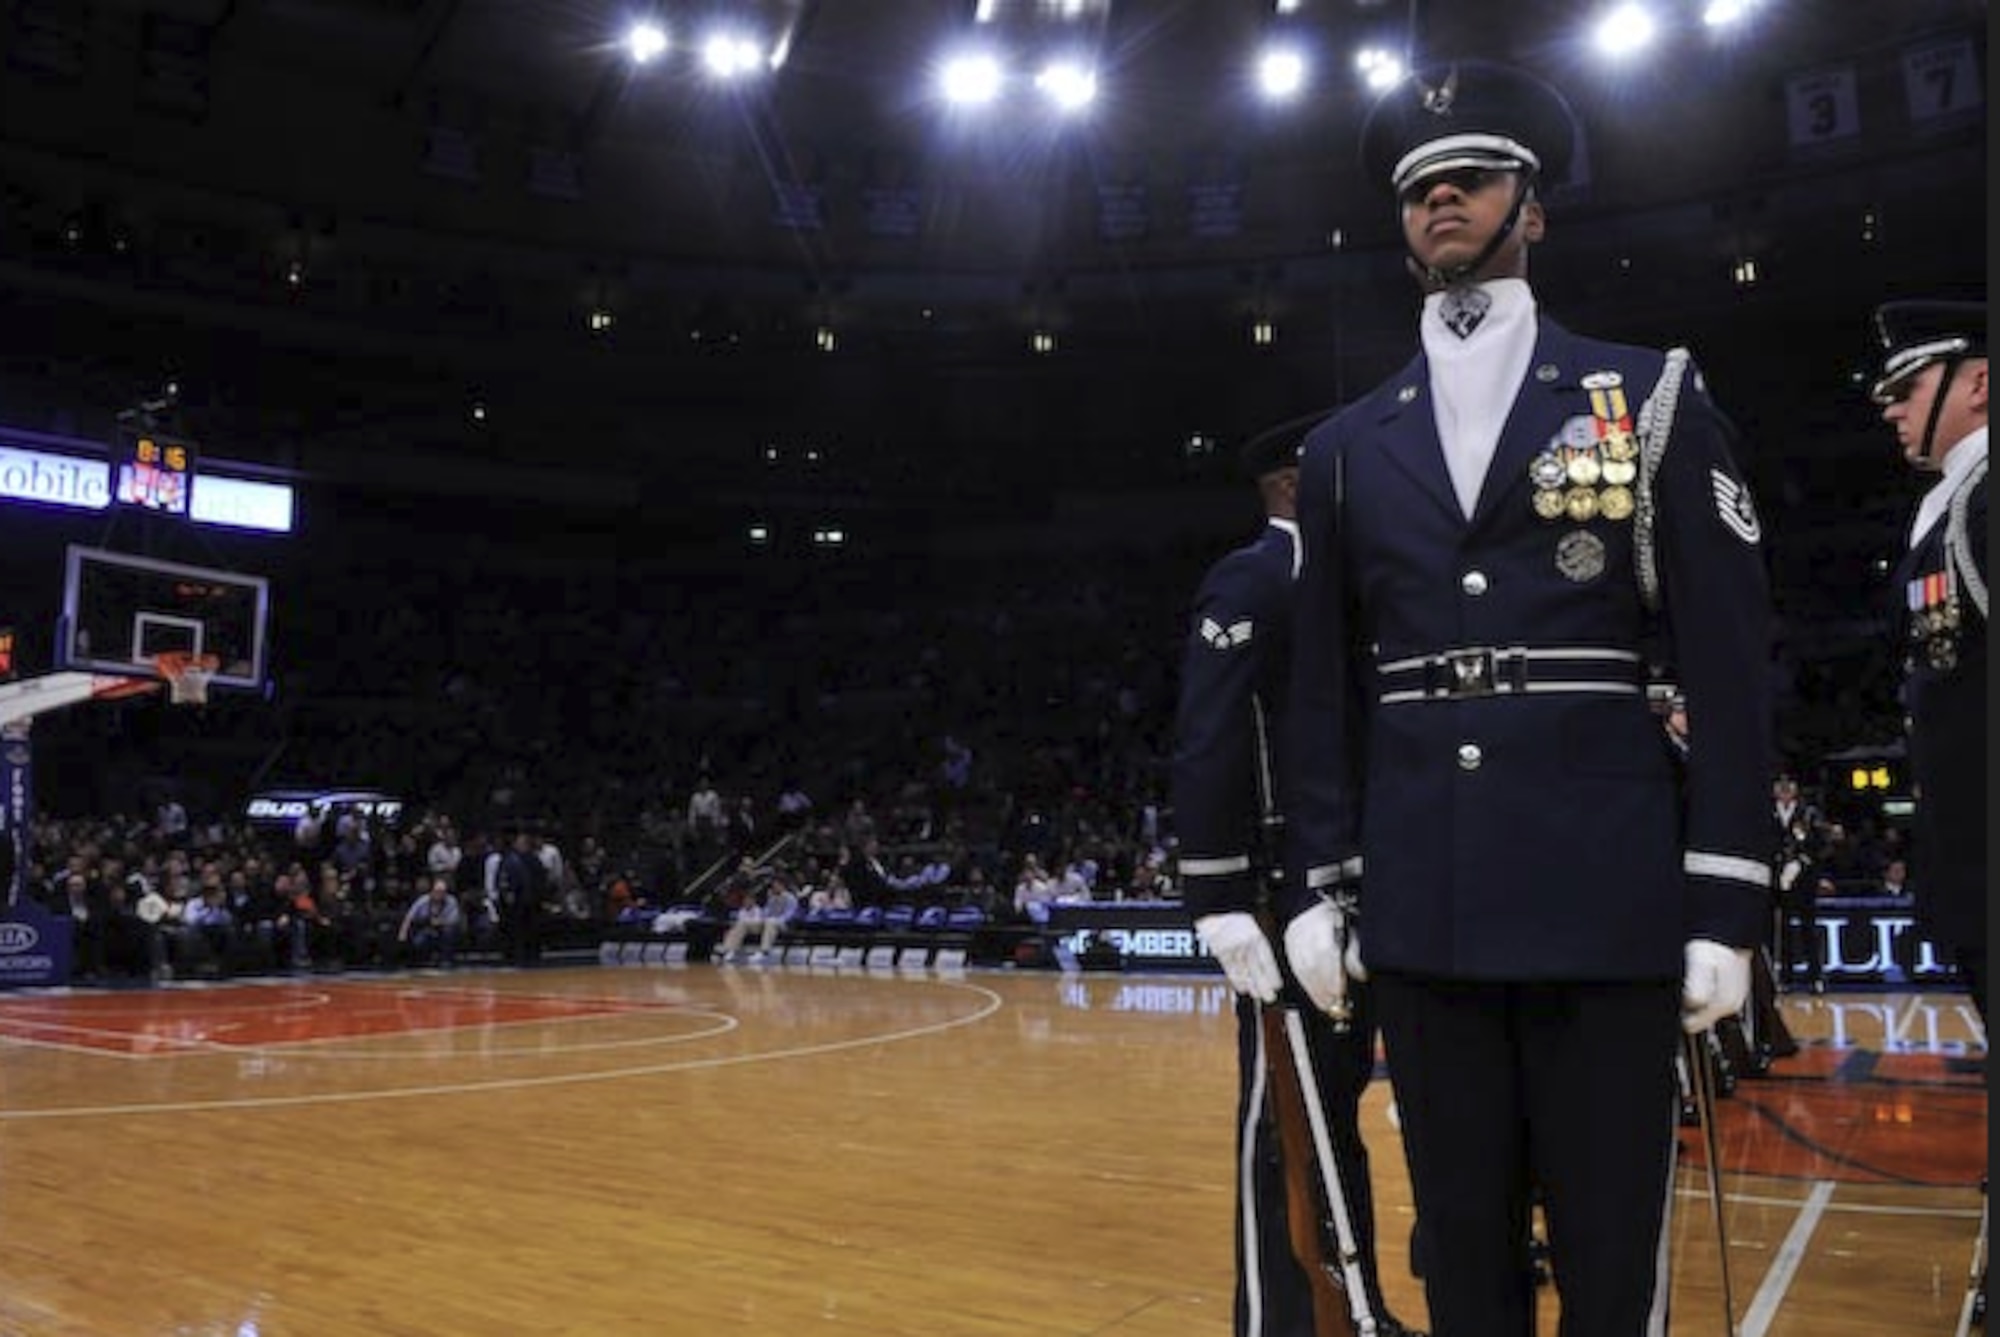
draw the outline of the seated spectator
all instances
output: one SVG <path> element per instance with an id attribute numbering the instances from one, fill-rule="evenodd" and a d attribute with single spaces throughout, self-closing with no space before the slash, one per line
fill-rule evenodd
<path id="1" fill-rule="evenodd" d="M 751 959 L 763 960 L 774 947 L 778 937 L 797 911 L 799 902 L 788 878 L 781 874 L 772 879 L 759 901 L 747 900 L 739 909 L 724 937 L 717 954 L 718 963 L 728 963 L 740 954 L 746 937 L 752 929 L 760 930 L 759 948 Z"/>
<path id="2" fill-rule="evenodd" d="M 849 910 L 853 908 L 852 897 L 838 869 L 827 872 L 818 884 L 811 887 L 807 899 L 807 907 L 810 913 L 819 913 L 830 909 Z"/>
<path id="3" fill-rule="evenodd" d="M 401 919 L 396 938 L 404 963 L 413 964 L 435 960 L 443 969 L 450 969 L 464 936 L 464 917 L 456 897 L 452 895 L 450 878 L 444 876 L 431 877 L 424 893 L 413 900 Z"/>
<path id="4" fill-rule="evenodd" d="M 1073 860 L 1065 863 L 1062 871 L 1054 880 L 1053 900 L 1063 904 L 1086 903 L 1093 899 L 1092 879 L 1087 872 L 1083 862 Z M 1094 874 L 1094 867 L 1088 871 Z"/>
<path id="5" fill-rule="evenodd" d="M 1908 882 L 1908 865 L 1903 859 L 1897 858 L 1889 861 L 1883 873 L 1880 888 L 1873 894 L 1904 899 L 1910 898 L 1915 894 Z"/>
<path id="6" fill-rule="evenodd" d="M 183 909 L 181 943 L 190 972 L 213 977 L 220 974 L 235 952 L 237 941 L 235 918 L 227 904 L 225 886 L 218 880 L 205 883 L 198 896 L 189 898 Z"/>
<path id="7" fill-rule="evenodd" d="M 1056 898 L 1056 885 L 1032 853 L 1024 857 L 1013 895 L 1013 908 L 1016 915 L 1022 918 L 1033 918 L 1035 913 L 1031 906 L 1045 906 Z"/>

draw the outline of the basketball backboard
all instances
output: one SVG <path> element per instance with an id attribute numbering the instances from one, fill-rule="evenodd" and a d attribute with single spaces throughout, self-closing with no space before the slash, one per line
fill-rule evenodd
<path id="1" fill-rule="evenodd" d="M 269 588 L 265 578 L 101 549 L 72 546 L 67 551 L 62 615 L 57 634 L 57 660 L 59 667 L 105 674 L 156 677 L 156 658 L 171 651 L 215 656 L 219 663 L 211 685 L 257 690 L 264 684 Z"/>

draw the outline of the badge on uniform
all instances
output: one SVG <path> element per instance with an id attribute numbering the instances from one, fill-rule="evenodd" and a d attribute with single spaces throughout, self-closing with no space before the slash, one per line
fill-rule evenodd
<path id="1" fill-rule="evenodd" d="M 1954 573 L 1947 568 L 1910 579 L 1907 586 L 1907 596 L 1912 656 L 1937 671 L 1948 671 L 1957 666 L 1957 640 L 1962 618 Z"/>
<path id="2" fill-rule="evenodd" d="M 1208 645 L 1216 649 L 1230 649 L 1248 642 L 1252 635 L 1252 620 L 1242 619 L 1225 628 L 1211 618 L 1204 617 L 1199 628 L 1199 634 Z"/>
<path id="3" fill-rule="evenodd" d="M 1761 525 L 1746 487 L 1718 468 L 1711 468 L 1711 479 L 1720 518 L 1725 526 L 1747 545 L 1756 546 L 1761 537 Z"/>
<path id="4" fill-rule="evenodd" d="M 1561 574 L 1573 582 L 1584 583 L 1597 579 L 1606 569 L 1607 552 L 1605 542 L 1594 533 L 1580 529 L 1564 534 L 1557 544 L 1556 565 Z"/>

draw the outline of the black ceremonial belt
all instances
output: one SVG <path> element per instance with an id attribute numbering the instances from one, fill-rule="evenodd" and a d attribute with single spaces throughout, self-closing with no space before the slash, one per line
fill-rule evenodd
<path id="1" fill-rule="evenodd" d="M 1383 662 L 1377 666 L 1380 705 L 1518 695 L 1560 694 L 1642 696 L 1645 671 L 1643 660 L 1637 652 L 1603 647 L 1513 647 L 1465 647 Z"/>

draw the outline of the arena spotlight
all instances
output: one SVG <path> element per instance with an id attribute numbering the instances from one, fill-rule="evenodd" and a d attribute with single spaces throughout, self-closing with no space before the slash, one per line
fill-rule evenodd
<path id="1" fill-rule="evenodd" d="M 718 79 L 731 80 L 746 76 L 754 72 L 764 59 L 763 52 L 757 42 L 739 32 L 717 31 L 706 37 L 701 50 L 702 64 L 710 75 Z"/>
<path id="2" fill-rule="evenodd" d="M 668 45 L 668 39 L 664 29 L 655 22 L 641 21 L 633 24 L 626 34 L 625 43 L 628 56 L 636 64 L 646 65 L 664 53 Z"/>
<path id="3" fill-rule="evenodd" d="M 1307 66 L 1304 55 L 1297 47 L 1288 45 L 1274 45 L 1265 49 L 1260 55 L 1257 66 L 1257 78 L 1259 87 L 1264 96 L 1275 101 L 1287 100 L 1297 96 L 1306 84 Z"/>
<path id="4" fill-rule="evenodd" d="M 1004 79 L 999 60 L 986 52 L 962 52 L 949 57 L 938 69 L 938 90 L 947 102 L 962 106 L 976 106 L 990 104 L 997 97 Z"/>
<path id="5" fill-rule="evenodd" d="M 1594 40 L 1601 53 L 1614 58 L 1629 57 L 1650 44 L 1657 34 L 1657 23 L 1652 13 L 1639 0 L 1625 0 L 1599 18 L 1594 33 Z"/>
<path id="6" fill-rule="evenodd" d="M 1762 8 L 1763 0 L 1709 0 L 1702 8 L 1702 25 L 1711 30 L 1723 28 L 1732 28 Z"/>
<path id="7" fill-rule="evenodd" d="M 1057 58 L 1044 66 L 1035 79 L 1036 87 L 1060 110 L 1066 113 L 1080 112 L 1093 101 L 1097 93 L 1096 75 L 1089 67 L 1073 59 Z"/>
<path id="8" fill-rule="evenodd" d="M 1379 92 L 1386 91 L 1400 82 L 1406 73 L 1403 61 L 1393 53 L 1377 47 L 1364 47 L 1356 53 L 1355 64 L 1369 89 Z"/>

